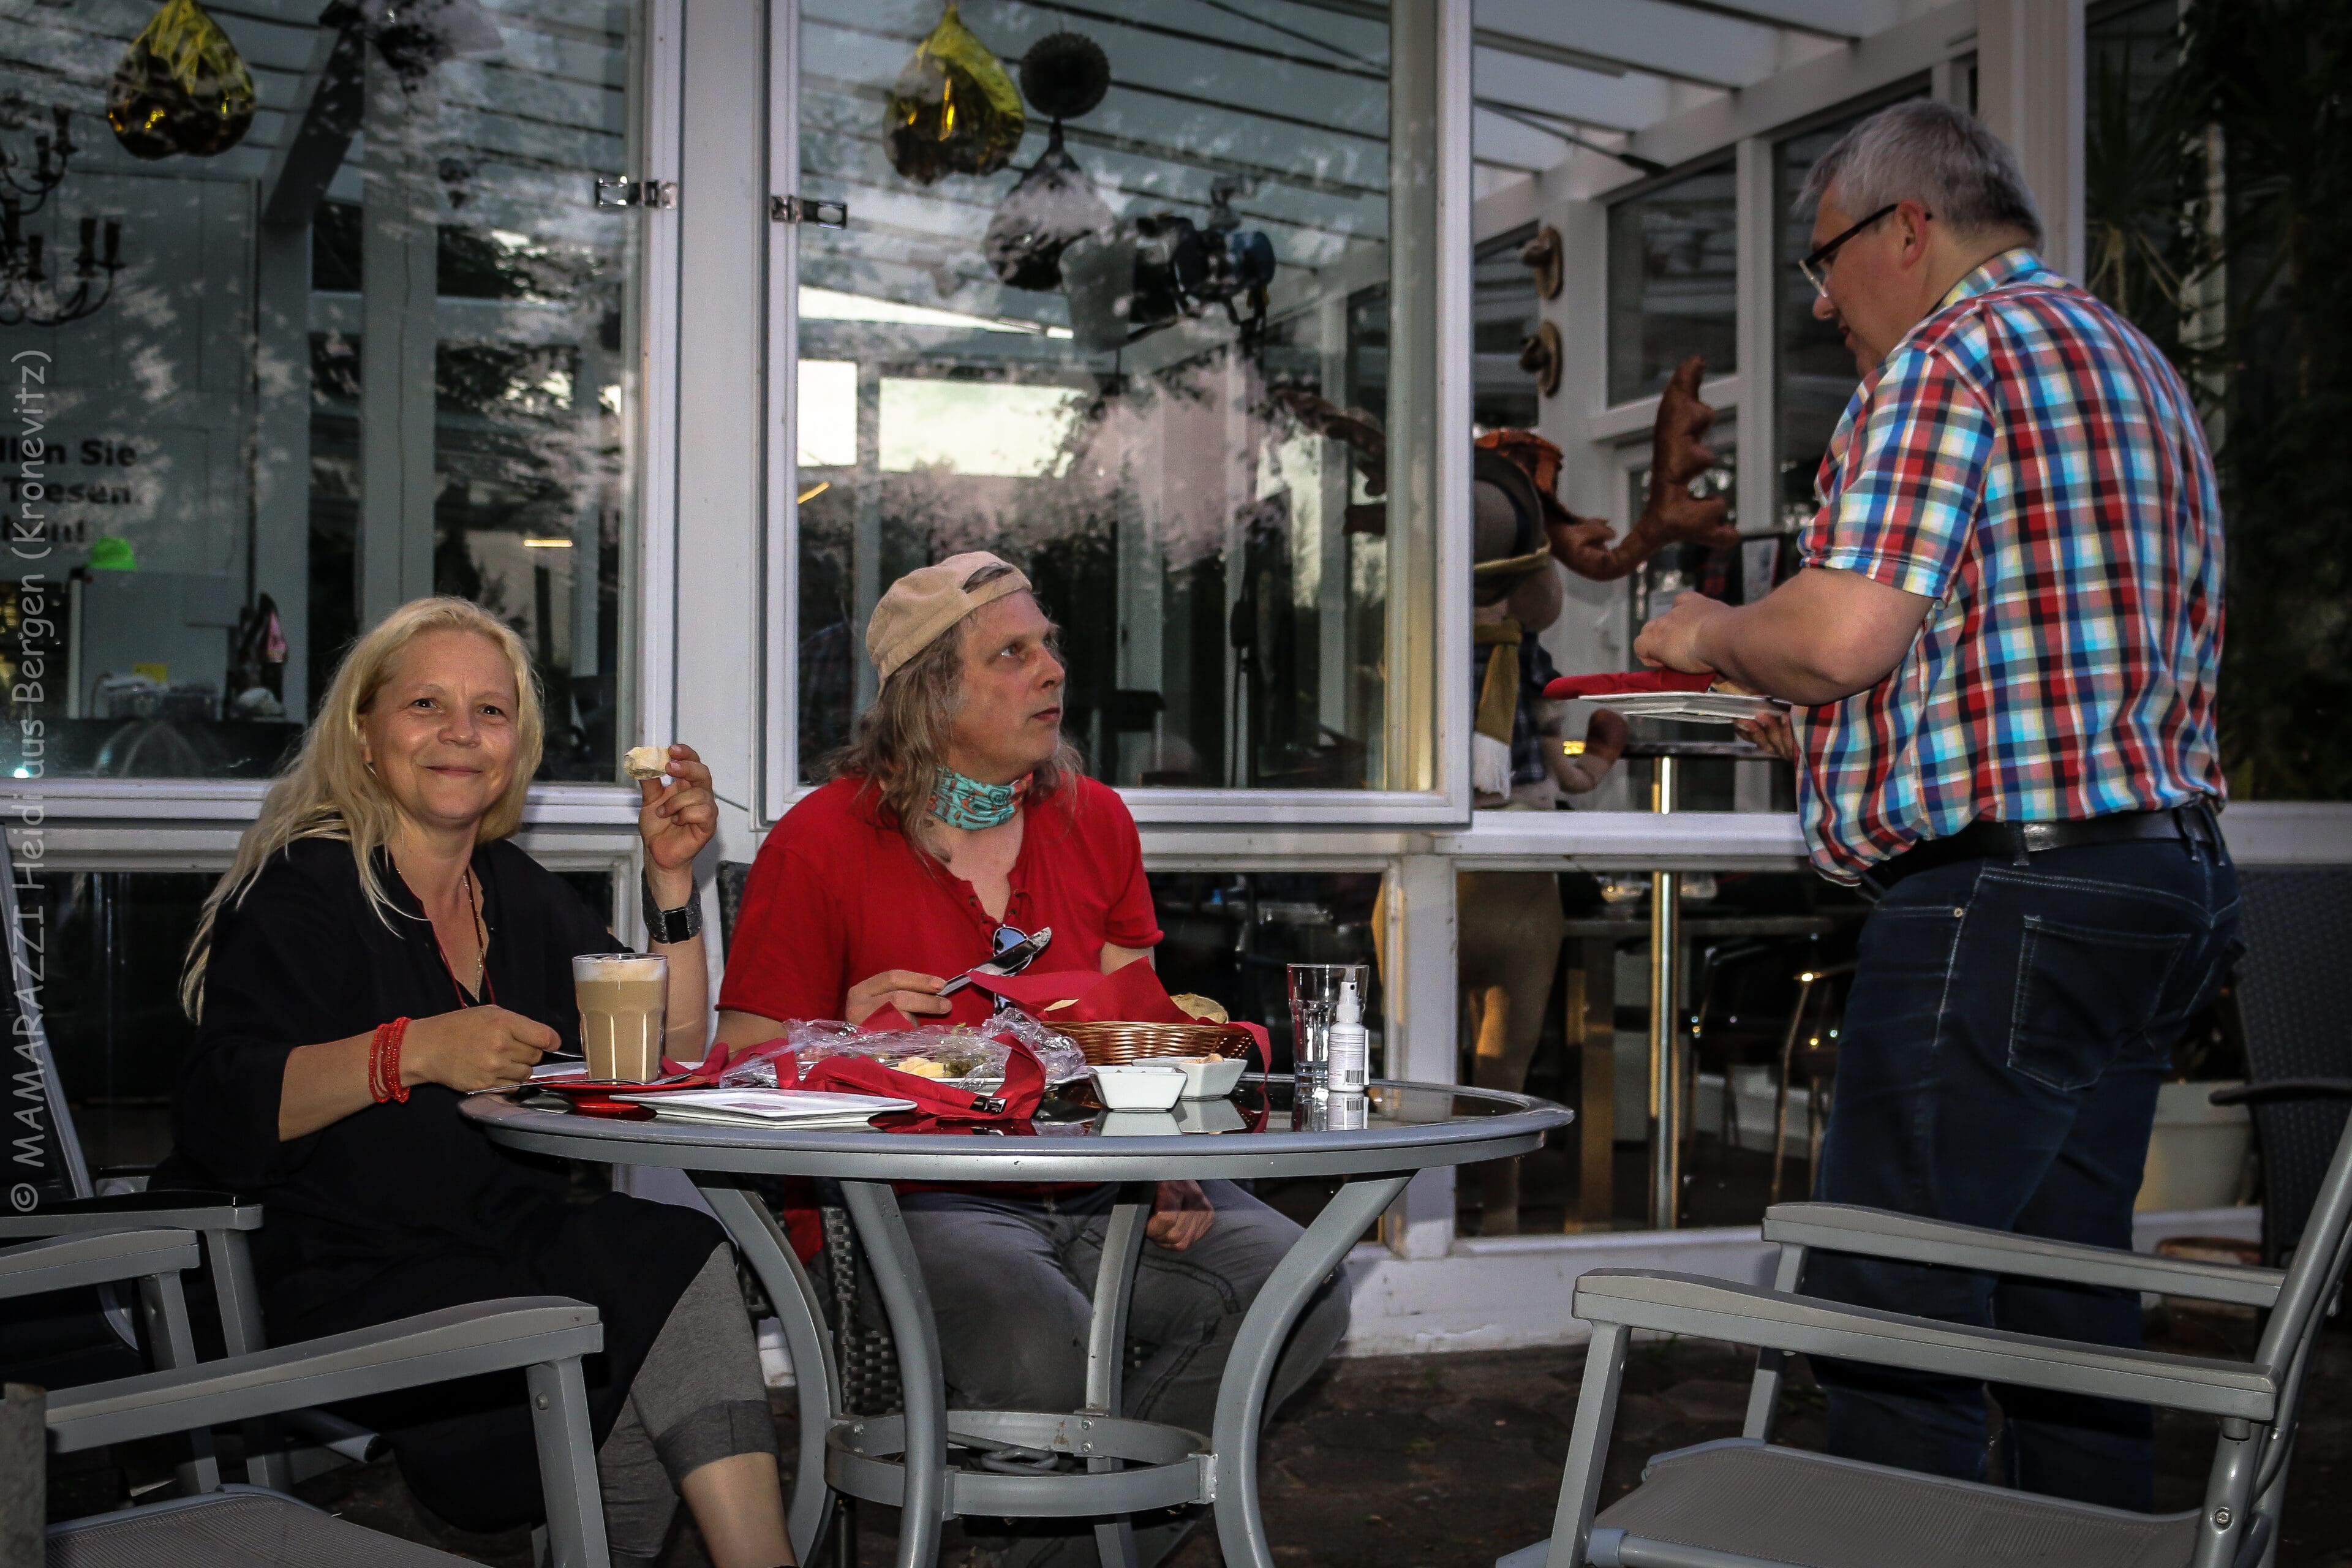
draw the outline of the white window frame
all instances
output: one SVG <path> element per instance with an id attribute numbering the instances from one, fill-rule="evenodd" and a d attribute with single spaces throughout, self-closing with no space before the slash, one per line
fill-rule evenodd
<path id="1" fill-rule="evenodd" d="M 1409 177 L 1392 163 L 1389 256 L 1393 311 L 1391 352 L 1391 552 L 1385 656 L 1392 671 L 1382 752 L 1419 776 L 1418 787 L 1381 790 L 1121 789 L 1139 825 L 1456 826 L 1469 819 L 1468 450 L 1456 433 L 1471 426 L 1471 117 L 1472 0 L 1394 0 L 1391 93 L 1392 147 L 1416 128 L 1432 140 L 1436 178 Z M 764 405 L 766 531 L 759 625 L 761 647 L 754 832 L 777 821 L 808 790 L 799 783 L 796 667 L 798 562 L 796 402 L 798 237 L 793 225 L 778 225 L 768 251 Z M 798 168 L 797 0 L 769 0 L 770 125 L 766 149 L 777 195 Z"/>

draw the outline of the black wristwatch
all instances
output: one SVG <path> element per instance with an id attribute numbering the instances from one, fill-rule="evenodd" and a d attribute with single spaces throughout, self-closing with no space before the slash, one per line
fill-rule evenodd
<path id="1" fill-rule="evenodd" d="M 698 899 L 690 895 L 687 902 L 679 908 L 666 910 L 658 908 L 648 879 L 641 877 L 641 900 L 648 941 L 655 943 L 674 944 L 690 940 L 701 932 L 702 920 Z"/>

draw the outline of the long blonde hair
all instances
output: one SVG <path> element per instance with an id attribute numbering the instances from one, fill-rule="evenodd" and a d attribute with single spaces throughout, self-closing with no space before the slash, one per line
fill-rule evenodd
<path id="1" fill-rule="evenodd" d="M 400 606 L 354 644 L 339 666 L 295 761 L 269 789 L 256 823 L 241 837 L 236 859 L 205 901 L 189 948 L 179 994 L 184 1010 L 193 1020 L 201 1016 L 205 977 L 220 910 L 242 900 L 270 858 L 297 840 L 317 837 L 347 841 L 369 902 L 388 926 L 392 907 L 376 868 L 375 852 L 390 843 L 398 826 L 396 805 L 364 759 L 362 723 L 401 654 L 419 637 L 439 631 L 470 632 L 490 639 L 505 656 L 516 681 L 518 707 L 513 772 L 505 791 L 478 825 L 477 842 L 492 842 L 514 834 L 520 823 L 529 787 L 542 753 L 544 719 L 537 685 L 524 645 L 512 629 L 471 601 L 447 595 L 416 599 Z"/>

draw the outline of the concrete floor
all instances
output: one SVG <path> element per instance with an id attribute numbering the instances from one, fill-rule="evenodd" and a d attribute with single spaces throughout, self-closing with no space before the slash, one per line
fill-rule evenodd
<path id="1" fill-rule="evenodd" d="M 1584 1357 L 1580 1349 L 1558 1349 L 1336 1362 L 1270 1428 L 1262 1479 L 1275 1557 L 1286 1568 L 1380 1563 L 1402 1568 L 1472 1568 L 1549 1531 Z M 1630 1490 L 1647 1455 L 1737 1433 L 1744 1410 L 1749 1358 L 1727 1347 L 1691 1341 L 1640 1344 L 1627 1373 L 1607 1481 L 1607 1500 Z M 2352 1332 L 2341 1323 L 2328 1333 L 2306 1397 L 2279 1563 L 2290 1568 L 2352 1567 Z M 488 1563 L 529 1568 L 526 1538 L 456 1536 L 422 1520 L 388 1464 L 332 1471 L 301 1489 L 311 1500 L 362 1522 Z M 2214 1434 L 2210 1420 L 2159 1416 L 2158 1507 L 2193 1507 L 2201 1496 Z M 2187 1353 L 2242 1358 L 2253 1344 L 2252 1321 L 2159 1311 L 2150 1315 L 2151 1346 Z M 1820 1394 L 1801 1374 L 1792 1380 L 1780 1436 L 1796 1446 L 1817 1447 L 1823 1434 Z M 869 1510 L 860 1539 L 862 1566 L 887 1564 L 894 1537 L 888 1510 Z M 1171 1561 L 1170 1568 L 1214 1568 L 1222 1561 L 1211 1531 L 1200 1530 Z M 690 1527 L 682 1527 L 665 1560 L 665 1568 L 705 1568 L 707 1561 Z M 971 1548 L 952 1526 L 942 1563 L 961 1564 Z M 789 1451 L 795 1427 L 787 1410 L 778 1423 Z"/>

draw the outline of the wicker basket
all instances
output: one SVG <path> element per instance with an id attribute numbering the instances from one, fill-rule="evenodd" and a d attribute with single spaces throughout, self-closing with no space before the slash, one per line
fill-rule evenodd
<path id="1" fill-rule="evenodd" d="M 1107 1021 L 1048 1025 L 1077 1045 L 1089 1065 L 1118 1065 L 1157 1057 L 1232 1057 L 1250 1055 L 1254 1050 L 1251 1036 L 1234 1026 L 1201 1023 L 1181 1025 L 1155 1023 Z"/>

